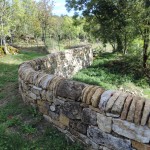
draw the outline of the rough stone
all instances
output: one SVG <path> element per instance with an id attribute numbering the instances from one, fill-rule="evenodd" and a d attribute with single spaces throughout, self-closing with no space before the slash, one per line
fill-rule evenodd
<path id="1" fill-rule="evenodd" d="M 146 99 L 145 101 L 144 110 L 143 108 L 143 113 L 141 121 L 141 125 L 146 125 L 146 124 L 148 120 L 148 118 L 150 114 L 150 100 Z"/>
<path id="2" fill-rule="evenodd" d="M 95 111 L 93 111 L 89 108 L 84 108 L 82 112 L 83 113 L 82 116 L 82 122 L 86 124 L 93 125 L 97 125 L 97 115 Z"/>
<path id="3" fill-rule="evenodd" d="M 40 93 L 42 94 L 40 94 L 42 99 L 42 100 L 46 100 L 46 90 L 42 90 Z"/>
<path id="4" fill-rule="evenodd" d="M 73 119 L 81 119 L 82 109 L 82 107 L 81 107 L 79 102 L 65 102 L 63 106 L 62 107 L 62 113 L 66 115 L 68 118 Z"/>
<path id="5" fill-rule="evenodd" d="M 66 100 L 58 98 L 55 98 L 53 101 L 53 102 L 56 106 L 59 105 L 60 106 L 64 104 Z"/>
<path id="6" fill-rule="evenodd" d="M 111 113 L 115 114 L 119 116 L 120 116 L 121 113 L 123 108 L 124 102 L 126 99 L 128 95 L 127 93 L 123 93 L 121 94 L 120 94 L 118 98 L 115 102 L 112 108 Z"/>
<path id="7" fill-rule="evenodd" d="M 145 103 L 145 99 L 140 98 L 136 103 L 136 104 L 135 108 L 136 106 L 135 110 L 134 121 L 135 124 L 139 125 L 141 123 L 142 113 L 143 108 Z"/>
<path id="8" fill-rule="evenodd" d="M 59 119 L 60 123 L 61 123 L 66 126 L 69 126 L 69 118 L 63 114 L 61 113 L 59 117 Z"/>
<path id="9" fill-rule="evenodd" d="M 93 95 L 95 92 L 99 87 L 97 86 L 93 86 L 93 88 L 91 89 L 87 95 L 86 102 L 86 104 L 90 105 L 91 104 L 91 100 Z"/>
<path id="10" fill-rule="evenodd" d="M 64 130 L 66 129 L 66 126 L 65 126 L 58 121 L 57 120 L 53 120 L 50 116 L 46 115 L 43 115 L 44 119 L 49 122 L 54 124 L 55 126 L 60 128 Z"/>
<path id="11" fill-rule="evenodd" d="M 53 102 L 53 95 L 51 91 L 46 91 L 46 97 L 45 97 L 48 102 Z"/>
<path id="12" fill-rule="evenodd" d="M 106 112 L 110 112 L 115 102 L 118 98 L 121 93 L 121 91 L 116 91 L 110 98 L 107 103 L 106 108 Z"/>
<path id="13" fill-rule="evenodd" d="M 36 100 L 37 96 L 33 93 L 32 92 L 28 92 L 28 96 L 35 100 Z"/>
<path id="14" fill-rule="evenodd" d="M 110 133 L 112 129 L 112 118 L 110 117 L 106 117 L 105 115 L 98 113 L 97 114 L 97 122 L 99 129 L 100 129 L 105 132 Z"/>
<path id="15" fill-rule="evenodd" d="M 84 104 L 85 102 L 84 100 L 83 102 L 83 97 L 85 92 L 89 85 L 85 85 L 84 89 L 82 91 L 81 96 L 81 100 Z"/>
<path id="16" fill-rule="evenodd" d="M 150 129 L 146 126 L 140 126 L 136 125 L 133 123 L 132 123 L 118 119 L 113 119 L 113 124 L 112 128 L 114 132 L 118 133 L 118 134 L 131 139 L 137 141 L 144 143 L 149 143 L 150 139 Z"/>
<path id="17" fill-rule="evenodd" d="M 39 112 L 41 112 L 43 114 L 48 115 L 48 108 L 43 106 L 38 105 Z"/>
<path id="18" fill-rule="evenodd" d="M 150 150 L 150 145 L 145 144 L 135 141 L 132 140 L 132 147 L 135 148 L 137 149 L 135 150 Z"/>
<path id="19" fill-rule="evenodd" d="M 129 122 L 134 122 L 134 116 L 136 107 L 136 103 L 138 99 L 141 99 L 138 97 L 134 97 L 132 102 L 130 106 L 128 114 L 127 119 Z"/>
<path id="20" fill-rule="evenodd" d="M 94 127 L 90 126 L 87 131 L 87 134 L 90 139 L 94 142 L 98 144 L 103 145 L 111 149 L 116 150 L 132 150 L 131 146 L 131 142 L 128 140 L 121 139 L 113 136 L 107 133 L 103 132 L 99 129 L 96 127 Z"/>
<path id="21" fill-rule="evenodd" d="M 50 108 L 50 109 L 52 112 L 56 111 L 56 109 L 55 105 L 51 105 Z"/>
<path id="22" fill-rule="evenodd" d="M 106 105 L 111 96 L 113 96 L 113 95 L 115 91 L 113 90 L 108 90 L 106 91 L 102 94 L 100 99 L 99 108 L 104 111 L 106 107 Z"/>
<path id="23" fill-rule="evenodd" d="M 74 120 L 70 120 L 69 123 L 69 128 L 71 128 L 81 133 L 86 135 L 87 131 L 87 125 L 83 123 L 80 121 Z"/>
<path id="24" fill-rule="evenodd" d="M 85 87 L 84 91 L 82 95 L 82 102 L 86 103 L 87 96 L 89 92 L 93 87 L 92 85 L 88 85 L 90 86 L 86 86 L 86 89 Z"/>
<path id="25" fill-rule="evenodd" d="M 40 85 L 43 89 L 46 89 L 47 88 L 47 84 L 54 78 L 54 75 L 48 75 L 46 76 L 41 80 Z"/>
<path id="26" fill-rule="evenodd" d="M 85 86 L 83 83 L 80 83 L 75 81 L 67 80 L 63 80 L 63 81 L 59 83 L 57 90 L 56 95 L 61 97 L 70 99 L 76 101 L 78 101 L 81 96 L 82 90 Z"/>
<path id="27" fill-rule="evenodd" d="M 59 114 L 55 113 L 56 112 L 49 111 L 48 115 L 54 120 L 59 120 Z"/>
<path id="28" fill-rule="evenodd" d="M 40 73 L 42 74 L 39 74 L 36 80 L 35 85 L 38 86 L 40 85 L 40 81 L 48 75 L 44 73 Z"/>
<path id="29" fill-rule="evenodd" d="M 121 119 L 124 120 L 127 118 L 128 110 L 129 112 L 130 105 L 133 99 L 133 96 L 132 95 L 128 95 L 128 96 L 125 102 L 123 110 L 121 114 Z"/>
<path id="30" fill-rule="evenodd" d="M 98 88 L 93 95 L 91 99 L 92 106 L 97 108 L 99 103 L 100 99 L 101 96 L 104 91 L 104 89 L 100 88 Z"/>
<path id="31" fill-rule="evenodd" d="M 94 106 L 89 105 L 89 108 L 94 111 L 99 113 L 103 114 L 105 113 L 98 108 L 92 107 Z M 88 108 L 87 106 L 86 108 Z"/>
<path id="32" fill-rule="evenodd" d="M 150 127 L 150 117 L 149 115 L 148 124 L 149 129 Z"/>

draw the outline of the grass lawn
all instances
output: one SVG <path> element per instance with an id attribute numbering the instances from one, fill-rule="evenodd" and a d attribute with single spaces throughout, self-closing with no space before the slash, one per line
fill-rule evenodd
<path id="1" fill-rule="evenodd" d="M 124 89 L 127 91 L 131 91 L 136 94 L 150 98 L 150 79 L 149 79 L 145 76 L 143 71 L 141 65 L 142 64 L 139 57 L 135 56 L 136 57 L 126 56 L 122 56 L 110 53 L 105 53 L 98 55 L 100 56 L 96 58 L 91 66 L 78 72 L 73 78 L 75 80 L 81 81 L 90 84 L 98 85 L 106 89 Z"/>
<path id="2" fill-rule="evenodd" d="M 0 58 L 0 150 L 83 150 L 77 143 L 73 144 L 68 143 L 63 134 L 59 132 L 48 123 L 44 121 L 41 115 L 34 109 L 24 104 L 18 91 L 18 66 L 23 62 L 43 55 L 45 54 L 28 51 L 22 51 L 16 55 L 10 55 Z"/>

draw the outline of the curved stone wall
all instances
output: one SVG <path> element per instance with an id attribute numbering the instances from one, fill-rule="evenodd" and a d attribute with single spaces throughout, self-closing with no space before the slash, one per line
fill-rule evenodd
<path id="1" fill-rule="evenodd" d="M 120 91 L 106 90 L 98 86 L 91 85 L 67 79 L 68 78 L 81 69 L 90 65 L 93 59 L 90 47 L 83 47 L 48 55 L 44 58 L 40 58 L 26 62 L 20 65 L 19 70 L 19 89 L 24 102 L 28 103 L 37 108 L 43 115 L 45 119 L 54 125 L 62 132 L 72 140 L 77 140 L 87 145 L 93 149 L 106 150 L 150 150 L 150 100 L 144 98 Z"/>

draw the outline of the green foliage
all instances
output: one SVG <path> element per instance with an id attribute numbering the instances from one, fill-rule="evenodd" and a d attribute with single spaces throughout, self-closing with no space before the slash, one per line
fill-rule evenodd
<path id="1" fill-rule="evenodd" d="M 132 88 L 134 91 L 134 89 L 138 89 L 144 93 L 145 95 L 150 96 L 147 91 L 149 91 L 150 93 L 150 87 L 149 89 L 150 84 L 149 80 L 145 75 L 142 69 L 141 65 L 140 58 L 138 55 L 132 56 L 119 56 L 115 54 L 107 53 L 103 53 L 105 54 L 102 54 L 94 60 L 94 62 L 91 66 L 86 69 L 84 69 L 77 73 L 73 78 L 73 79 L 77 80 L 91 84 L 98 85 L 104 88 L 109 89 L 118 89 L 125 86 L 128 89 Z"/>

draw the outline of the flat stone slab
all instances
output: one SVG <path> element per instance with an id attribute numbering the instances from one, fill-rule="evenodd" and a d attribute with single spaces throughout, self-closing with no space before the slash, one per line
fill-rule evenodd
<path id="1" fill-rule="evenodd" d="M 86 124 L 93 125 L 97 125 L 97 115 L 95 111 L 93 111 L 89 108 L 84 108 L 82 112 L 82 122 Z"/>
<path id="2" fill-rule="evenodd" d="M 104 111 L 106 107 L 107 103 L 111 96 L 113 96 L 113 95 L 115 91 L 113 90 L 108 90 L 106 91 L 102 94 L 100 99 L 99 108 Z"/>
<path id="3" fill-rule="evenodd" d="M 91 99 L 92 106 L 96 108 L 97 108 L 99 103 L 100 99 L 101 96 L 104 91 L 104 89 L 100 88 L 98 88 L 93 95 Z"/>
<path id="4" fill-rule="evenodd" d="M 112 136 L 111 134 L 107 134 L 107 133 L 103 132 L 99 129 L 97 127 L 91 126 L 90 126 L 87 131 L 87 134 L 90 139 L 94 142 L 98 144 L 103 145 L 113 150 L 132 150 L 131 146 L 131 142 L 129 140 L 125 140 L 117 137 Z"/>
<path id="5" fill-rule="evenodd" d="M 141 98 L 139 97 L 135 96 L 137 97 L 133 97 L 133 100 L 130 106 L 129 111 L 127 117 L 127 121 L 132 122 L 134 122 L 134 116 L 136 108 L 136 102 Z"/>
<path id="6" fill-rule="evenodd" d="M 116 91 L 110 98 L 108 102 L 107 103 L 106 108 L 106 112 L 110 112 L 115 102 L 118 98 L 121 93 L 121 91 Z"/>
<path id="7" fill-rule="evenodd" d="M 78 101 L 81 96 L 82 90 L 84 89 L 85 85 L 86 84 L 74 81 L 68 80 L 63 80 L 63 81 L 59 83 L 57 90 L 56 95 L 61 97 L 70 99 L 76 101 Z"/>
<path id="8" fill-rule="evenodd" d="M 82 102 L 86 103 L 87 96 L 90 91 L 93 87 L 92 85 L 88 85 L 90 86 L 86 86 L 82 93 Z"/>
<path id="9" fill-rule="evenodd" d="M 146 126 L 142 126 L 136 125 L 133 123 L 127 122 L 129 121 L 125 121 L 118 119 L 113 119 L 113 123 L 112 130 L 118 134 L 131 139 L 137 141 L 144 143 L 149 143 L 150 139 L 150 129 Z"/>
<path id="10" fill-rule="evenodd" d="M 128 96 L 124 104 L 124 105 L 121 115 L 121 119 L 124 120 L 127 118 L 128 110 L 129 112 L 130 105 L 133 99 L 133 96 L 132 95 L 128 95 Z"/>
<path id="11" fill-rule="evenodd" d="M 99 87 L 98 86 L 94 86 L 89 92 L 87 95 L 86 102 L 86 104 L 90 105 L 91 103 L 91 101 L 92 97 L 95 92 Z"/>
<path id="12" fill-rule="evenodd" d="M 105 115 L 98 113 L 97 114 L 97 122 L 99 129 L 100 129 L 105 132 L 110 133 L 112 129 L 112 118 L 110 117 L 106 117 Z"/>
<path id="13" fill-rule="evenodd" d="M 143 108 L 143 113 L 141 121 L 141 125 L 146 125 L 146 124 L 148 120 L 148 118 L 150 114 L 150 100 L 148 99 L 146 99 L 145 101 L 144 110 Z"/>
<path id="14" fill-rule="evenodd" d="M 82 111 L 82 107 L 81 107 L 79 102 L 64 102 L 63 106 L 62 107 L 62 113 L 66 115 L 69 119 L 81 119 Z"/>
<path id="15" fill-rule="evenodd" d="M 128 95 L 127 93 L 121 93 L 118 98 L 115 102 L 112 108 L 111 113 L 115 114 L 116 115 L 120 116 L 123 108 L 124 103 Z"/>
<path id="16" fill-rule="evenodd" d="M 142 112 L 143 114 L 142 110 L 143 112 L 143 108 L 145 103 L 145 100 L 146 99 L 143 98 L 139 99 L 136 103 L 136 104 L 135 108 L 136 106 L 135 110 L 134 119 L 134 123 L 138 125 L 141 124 Z"/>

